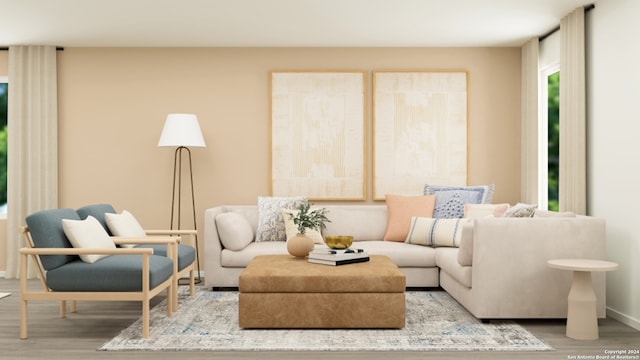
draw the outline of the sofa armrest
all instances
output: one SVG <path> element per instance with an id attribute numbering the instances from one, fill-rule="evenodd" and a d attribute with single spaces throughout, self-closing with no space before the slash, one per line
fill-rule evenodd
<path id="1" fill-rule="evenodd" d="M 205 282 L 205 286 L 210 286 L 213 282 L 212 276 L 218 273 L 218 269 L 221 268 L 221 261 L 222 245 L 219 236 L 215 219 L 217 215 L 227 211 L 221 206 L 205 210 L 204 219 L 204 262 Z"/>
<path id="2" fill-rule="evenodd" d="M 605 219 L 583 216 L 572 218 L 509 218 L 477 219 L 474 224 L 472 286 L 476 302 L 486 309 L 488 313 L 504 313 L 503 309 L 491 309 L 499 304 L 505 305 L 505 300 L 521 308 L 530 308 L 533 316 L 543 307 L 558 307 L 559 318 L 566 309 L 566 297 L 571 281 L 571 273 L 558 271 L 547 266 L 547 260 L 557 258 L 576 258 L 605 259 L 606 255 Z M 604 312 L 604 274 L 593 274 L 593 281 L 599 303 L 598 311 L 601 316 Z"/>
<path id="3" fill-rule="evenodd" d="M 461 232 L 460 248 L 458 252 L 457 260 L 460 265 L 465 266 L 471 266 L 473 262 L 473 236 L 474 222 L 463 222 L 463 226 Z"/>

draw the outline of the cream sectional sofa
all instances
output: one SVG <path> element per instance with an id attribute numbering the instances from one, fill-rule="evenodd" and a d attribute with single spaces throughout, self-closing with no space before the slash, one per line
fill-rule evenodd
<path id="1" fill-rule="evenodd" d="M 330 221 L 323 234 L 354 235 L 354 247 L 365 249 L 370 254 L 388 255 L 406 276 L 407 287 L 442 287 L 471 313 L 481 319 L 514 318 L 566 318 L 567 298 L 572 276 L 570 272 L 548 268 L 546 261 L 555 258 L 605 258 L 605 224 L 603 219 L 585 216 L 571 217 L 499 218 L 480 218 L 463 225 L 460 247 L 431 247 L 382 240 L 385 233 L 387 221 L 387 205 L 325 205 Z M 239 274 L 257 254 L 287 254 L 286 242 L 254 242 L 250 237 L 256 233 L 258 221 L 258 205 L 231 205 L 211 208 L 205 211 L 204 226 L 205 259 L 204 257 L 205 287 L 237 287 Z M 229 212 L 237 213 L 251 225 L 251 231 L 225 224 L 224 229 L 218 228 L 216 216 Z M 603 273 L 595 273 L 592 278 L 598 301 L 598 317 L 605 317 L 605 279 Z M 223 247 L 223 243 L 232 244 L 231 249 Z M 236 235 L 245 242 L 238 245 Z"/>

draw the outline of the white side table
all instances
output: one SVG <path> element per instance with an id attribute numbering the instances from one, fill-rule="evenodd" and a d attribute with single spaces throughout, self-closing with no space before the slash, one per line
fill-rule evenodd
<path id="1" fill-rule="evenodd" d="M 573 276 L 572 283 L 568 298 L 568 306 L 566 336 L 574 339 L 583 340 L 594 340 L 599 338 L 596 305 L 596 298 L 591 279 L 591 272 L 596 271 L 612 271 L 617 269 L 618 264 L 609 261 L 586 259 L 552 259 L 547 262 L 549 267 L 565 270 L 573 270 Z"/>

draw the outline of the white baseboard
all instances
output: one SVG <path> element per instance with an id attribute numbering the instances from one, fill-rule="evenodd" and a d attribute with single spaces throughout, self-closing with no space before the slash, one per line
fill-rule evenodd
<path id="1" fill-rule="evenodd" d="M 616 310 L 610 307 L 607 307 L 606 312 L 608 317 L 610 317 L 623 323 L 637 330 L 640 330 L 640 320 L 627 315 Z"/>
<path id="2" fill-rule="evenodd" d="M 0 271 L 0 278 L 5 278 L 6 276 L 6 271 Z"/>

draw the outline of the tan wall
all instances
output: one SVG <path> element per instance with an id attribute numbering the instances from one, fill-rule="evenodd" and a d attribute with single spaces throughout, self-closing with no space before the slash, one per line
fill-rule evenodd
<path id="1" fill-rule="evenodd" d="M 67 48 L 58 55 L 59 81 L 59 198 L 61 207 L 78 207 L 89 203 L 110 202 L 119 210 L 126 209 L 133 212 L 146 228 L 165 228 L 169 225 L 173 155 L 173 149 L 156 147 L 167 113 L 184 112 L 197 114 L 207 143 L 206 149 L 192 149 L 198 226 L 202 230 L 204 209 L 223 204 L 255 204 L 257 196 L 269 194 L 270 139 L 269 70 L 366 70 L 368 82 L 368 179 L 366 203 L 373 203 L 371 187 L 371 71 L 387 69 L 435 70 L 450 69 L 469 71 L 469 184 L 496 183 L 494 202 L 518 202 L 520 189 L 519 125 L 520 111 L 520 52 L 518 48 Z M 183 223 L 190 224 L 190 217 L 185 213 Z"/>

